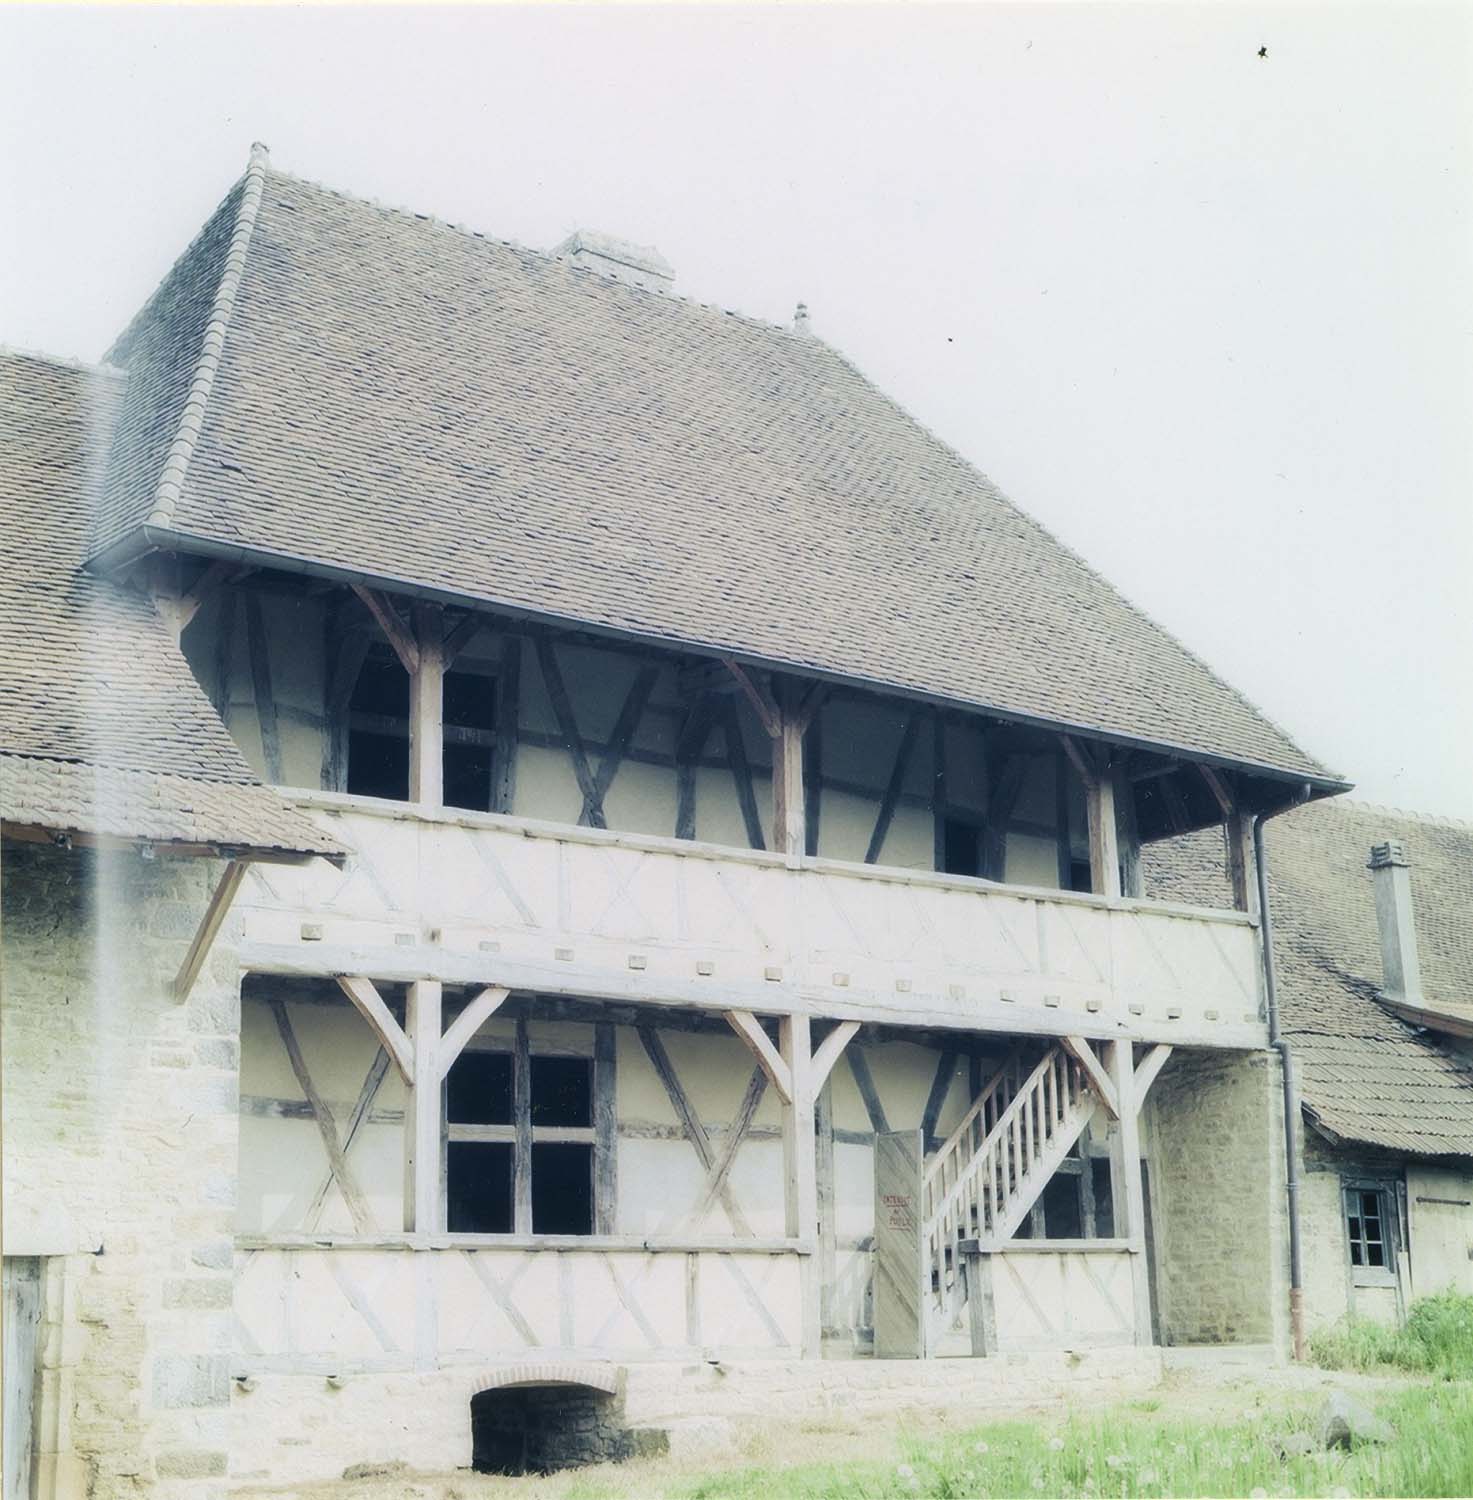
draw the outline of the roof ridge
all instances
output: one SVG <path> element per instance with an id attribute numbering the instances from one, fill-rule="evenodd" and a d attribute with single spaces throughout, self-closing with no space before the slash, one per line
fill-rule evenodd
<path id="1" fill-rule="evenodd" d="M 81 373 L 127 378 L 127 369 L 102 361 L 88 361 L 79 357 L 57 355 L 0 341 L 0 357 L 30 360 Z"/>
<path id="2" fill-rule="evenodd" d="M 867 384 L 901 415 L 954 460 L 984 481 L 1014 512 L 1109 590 L 1200 668 L 1219 686 L 1231 694 L 1253 715 L 1261 719 L 1329 779 L 1346 781 L 1341 773 L 1330 771 L 1306 752 L 1278 721 L 1263 710 L 1201 656 L 1061 537 L 1002 490 L 991 477 L 864 373 L 853 360 L 832 345 L 824 344 L 854 376 Z"/>
<path id="3" fill-rule="evenodd" d="M 145 525 L 171 526 L 187 469 L 203 424 L 203 415 L 219 366 L 223 347 L 263 191 L 269 156 L 267 146 L 255 141 L 244 176 L 241 201 L 191 383 L 185 397 L 178 430 L 166 455 Z"/>
<path id="4" fill-rule="evenodd" d="M 588 267 L 580 266 L 563 256 L 429 213 L 362 194 L 349 192 L 319 180 L 269 165 L 270 174 L 313 189 L 348 203 L 355 204 L 479 240 L 561 267 L 576 276 L 664 303 L 675 303 L 737 320 L 766 332 L 772 332 L 805 344 L 825 342 L 813 333 L 798 333 L 793 327 L 668 290 L 656 290 L 617 280 Z"/>
<path id="5" fill-rule="evenodd" d="M 1338 803 L 1363 811 L 1404 820 L 1473 832 L 1473 820 L 1400 808 L 1385 804 L 1376 803 L 1348 796 L 1337 799 Z"/>

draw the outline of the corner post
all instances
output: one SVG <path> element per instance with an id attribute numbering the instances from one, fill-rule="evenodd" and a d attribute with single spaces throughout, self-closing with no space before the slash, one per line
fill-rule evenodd
<path id="1" fill-rule="evenodd" d="M 409 985 L 404 1029 L 414 1047 L 414 1079 L 405 1116 L 405 1230 L 421 1234 L 435 1234 L 443 1228 L 440 1188 L 441 1110 L 442 1087 L 439 1050 L 442 1026 L 442 986 L 439 980 L 419 980 Z"/>
<path id="2" fill-rule="evenodd" d="M 1115 1196 L 1116 1231 L 1129 1241 L 1132 1273 L 1136 1344 L 1149 1346 L 1152 1338 L 1149 1278 L 1145 1246 L 1144 1190 L 1141 1169 L 1139 1118 L 1141 1101 L 1136 1079 L 1131 1041 L 1114 1041 L 1108 1044 L 1107 1066 L 1115 1091 L 1119 1110 L 1118 1127 L 1115 1133 L 1112 1188 Z"/>
<path id="3" fill-rule="evenodd" d="M 443 713 L 444 641 L 443 610 L 437 605 L 415 604 L 413 613 L 418 662 L 410 677 L 409 764 L 409 800 L 434 809 L 443 806 Z"/>
<path id="4" fill-rule="evenodd" d="M 810 1024 L 807 1015 L 788 1015 L 779 1020 L 779 1051 L 789 1073 L 792 1098 L 783 1111 L 783 1150 L 785 1193 L 785 1230 L 788 1237 L 805 1241 L 810 1252 L 816 1247 L 817 1232 L 816 1134 Z M 803 1358 L 819 1357 L 821 1342 L 820 1300 L 813 1253 L 800 1256 L 802 1345 Z"/>

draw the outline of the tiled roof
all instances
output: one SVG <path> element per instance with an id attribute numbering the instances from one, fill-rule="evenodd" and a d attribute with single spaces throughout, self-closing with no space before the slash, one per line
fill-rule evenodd
<path id="1" fill-rule="evenodd" d="M 330 191 L 270 169 L 260 155 L 109 357 L 131 371 L 98 551 L 125 551 L 145 523 L 183 547 L 234 548 L 512 609 L 770 662 L 1319 779 L 1333 779 L 1264 716 L 821 341 L 677 297 L 625 285 L 568 262 Z"/>
<path id="2" fill-rule="evenodd" d="M 1306 806 L 1266 824 L 1282 1024 L 1300 1064 L 1302 1097 L 1313 1118 L 1334 1136 L 1412 1154 L 1473 1156 L 1473 1063 L 1452 1046 L 1397 1019 L 1375 998 L 1381 984 L 1381 959 L 1368 856 L 1373 843 L 1400 839 L 1410 860 L 1414 910 L 1424 986 L 1429 1003 L 1455 1008 L 1473 1001 L 1473 826 L 1381 809 L 1341 798 Z M 1221 834 L 1211 831 L 1149 846 L 1144 860 L 1152 894 L 1209 900 L 1223 870 Z"/>
<path id="3" fill-rule="evenodd" d="M 167 628 L 141 593 L 82 572 L 97 484 L 125 377 L 115 370 L 79 367 L 24 354 L 0 352 L 0 759 L 0 814 L 7 822 L 71 833 L 102 834 L 164 842 L 207 843 L 267 851 L 339 852 L 311 822 L 258 782 L 200 689 Z"/>

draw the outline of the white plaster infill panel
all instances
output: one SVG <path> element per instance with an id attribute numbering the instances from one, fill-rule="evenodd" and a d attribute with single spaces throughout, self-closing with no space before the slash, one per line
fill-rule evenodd
<path id="1" fill-rule="evenodd" d="M 316 1373 L 341 1376 L 485 1365 L 507 1361 L 693 1359 L 715 1352 L 724 1358 L 796 1359 L 802 1346 L 799 1255 L 747 1250 L 735 1242 L 730 1250 L 653 1251 L 637 1249 L 539 1250 L 520 1248 L 262 1248 L 237 1254 L 235 1293 L 235 1373 Z"/>
<path id="2" fill-rule="evenodd" d="M 449 982 L 659 1004 L 837 1016 L 885 1023 L 1168 1041 L 1202 1046 L 1261 1047 L 1257 929 L 1243 914 L 1005 886 L 957 877 L 754 852 L 474 813 L 425 815 L 403 806 L 316 794 L 303 800 L 354 852 L 343 871 L 322 863 L 252 871 L 238 901 L 245 918 L 244 965 L 259 972 L 322 975 L 348 971 L 386 980 L 435 976 Z"/>
<path id="3" fill-rule="evenodd" d="M 1001 1251 L 993 1253 L 993 1290 L 999 1347 L 1002 1352 L 1127 1345 L 1135 1338 L 1135 1313 L 1131 1255 L 1129 1249 L 1045 1252 L 1030 1249 L 1025 1251 Z"/>

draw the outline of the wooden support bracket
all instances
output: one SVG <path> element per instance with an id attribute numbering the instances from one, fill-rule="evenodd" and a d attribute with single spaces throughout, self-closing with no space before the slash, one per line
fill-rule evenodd
<path id="1" fill-rule="evenodd" d="M 415 1077 L 415 1053 L 413 1045 L 405 1031 L 394 1018 L 372 981 L 361 976 L 337 975 L 338 985 L 364 1017 L 394 1061 L 406 1085 L 413 1086 Z"/>
<path id="2" fill-rule="evenodd" d="M 447 1077 L 450 1069 L 470 1039 L 495 1012 L 507 998 L 510 991 L 503 987 L 492 986 L 483 989 L 471 999 L 444 1033 L 440 1043 L 438 1063 L 441 1079 Z"/>
<path id="3" fill-rule="evenodd" d="M 1091 787 L 1098 781 L 1098 771 L 1084 749 L 1074 737 L 1066 734 L 1060 736 L 1065 752 L 1087 789 Z"/>
<path id="4" fill-rule="evenodd" d="M 1172 1044 L 1156 1044 L 1135 1069 L 1135 1099 L 1138 1110 L 1143 1104 L 1147 1093 L 1173 1051 Z"/>
<path id="5" fill-rule="evenodd" d="M 845 1020 L 838 1023 L 824 1038 L 812 1054 L 812 1088 L 815 1096 L 821 1091 L 829 1075 L 845 1048 L 859 1030 L 861 1023 L 856 1020 Z"/>
<path id="6" fill-rule="evenodd" d="M 1119 1120 L 1120 1116 L 1120 1104 L 1118 1092 L 1104 1065 L 1094 1052 L 1088 1040 L 1081 1036 L 1065 1035 L 1060 1038 L 1061 1045 L 1083 1068 L 1093 1089 L 1100 1099 L 1111 1118 Z"/>
<path id="7" fill-rule="evenodd" d="M 412 675 L 419 670 L 419 649 L 410 628 L 399 614 L 388 596 L 376 589 L 355 583 L 351 586 L 354 592 L 370 611 L 384 633 L 406 671 Z"/>
<path id="8" fill-rule="evenodd" d="M 1207 765 L 1201 763 L 1198 768 L 1203 779 L 1207 784 L 1218 804 L 1224 820 L 1231 818 L 1236 808 L 1236 801 L 1231 788 L 1224 775 Z"/>
<path id="9" fill-rule="evenodd" d="M 726 656 L 720 659 L 752 704 L 765 730 L 770 737 L 777 738 L 781 731 L 782 715 L 778 705 L 770 693 L 757 682 L 735 658 Z"/>
<path id="10" fill-rule="evenodd" d="M 725 1013 L 726 1020 L 751 1051 L 771 1084 L 786 1105 L 793 1102 L 793 1082 L 790 1068 L 753 1013 L 745 1010 L 733 1010 Z"/>
<path id="11" fill-rule="evenodd" d="M 487 616 L 472 610 L 461 618 L 456 625 L 445 633 L 442 648 L 443 664 L 447 670 L 458 656 L 489 622 Z"/>
<path id="12" fill-rule="evenodd" d="M 180 1003 L 186 1001 L 225 919 L 246 871 L 247 861 L 234 858 L 227 863 L 220 880 L 210 898 L 201 921 L 174 982 L 173 991 L 175 1000 Z"/>

